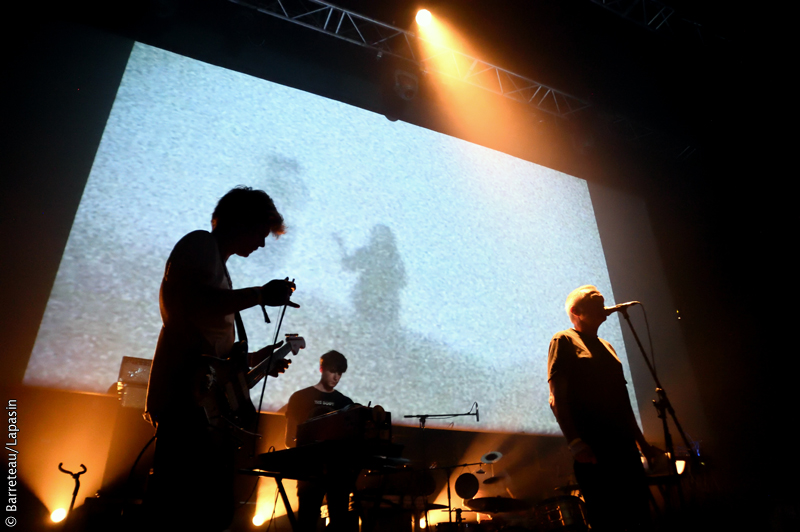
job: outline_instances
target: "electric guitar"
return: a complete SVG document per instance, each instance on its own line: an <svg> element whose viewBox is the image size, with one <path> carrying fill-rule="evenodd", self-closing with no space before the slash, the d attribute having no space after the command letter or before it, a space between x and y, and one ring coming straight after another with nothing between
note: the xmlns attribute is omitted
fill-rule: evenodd
<svg viewBox="0 0 800 532"><path fill-rule="evenodd" d="M300 349L305 349L305 338L287 333L284 344L271 355L250 370L247 364L247 348L245 342L238 342L227 359L203 355L195 377L195 385L194 394L196 403L204 409L209 425L222 429L236 429L245 431L254 425L258 413L251 400L249 390L271 371L276 368L279 361L283 359L290 353L296 356Z"/></svg>

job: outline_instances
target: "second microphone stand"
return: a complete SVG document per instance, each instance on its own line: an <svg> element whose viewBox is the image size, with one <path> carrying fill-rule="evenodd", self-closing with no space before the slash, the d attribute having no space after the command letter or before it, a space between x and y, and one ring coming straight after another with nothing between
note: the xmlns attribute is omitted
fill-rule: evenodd
<svg viewBox="0 0 800 532"><path fill-rule="evenodd" d="M424 432L427 419L446 419L467 416L474 416L478 418L478 412L473 412L471 408L468 413L450 414L433 414L411 415L405 415L404 418L414 418L418 419L422 430L422 445L423 463L427 462L426 458ZM437 468L434 469L445 469L448 475L447 480L448 512L449 523L452 523L451 499L450 484L450 468ZM426 526L429 526L427 498L426 496L425 515ZM477 407L477 402L473 406Z"/></svg>
<svg viewBox="0 0 800 532"><path fill-rule="evenodd" d="M666 451L669 455L669 473L672 478L678 479L675 450L673 441L668 424L667 413L671 417L689 453L689 460L693 472L698 472L700 467L699 460L686 434L680 424L673 408L652 364L649 359L628 314L627 307L618 310L626 320L653 379L656 385L656 392L658 399L653 401L659 417L662 421ZM678 482L678 492L682 499L679 482Z"/></svg>

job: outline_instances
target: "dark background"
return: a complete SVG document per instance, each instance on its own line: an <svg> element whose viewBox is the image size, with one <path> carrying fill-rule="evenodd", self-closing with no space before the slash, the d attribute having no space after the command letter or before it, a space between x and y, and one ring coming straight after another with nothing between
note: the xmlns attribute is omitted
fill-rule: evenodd
<svg viewBox="0 0 800 532"><path fill-rule="evenodd" d="M727 512L756 516L755 507L767 508L753 522L779 530L775 516L796 515L796 465L789 395L794 381L792 348L785 346L794 335L791 198L790 167L781 165L790 130L781 72L785 67L776 13L732 8L723 2L671 2L676 11L671 31L651 32L588 1L441 1L425 5L463 30L483 53L481 58L593 103L588 113L567 122L537 112L508 139L491 133L468 139L604 185L634 192L647 202L702 399L711 441L707 450ZM0 239L4 253L0 262L3 386L20 384L89 170L133 39L443 131L423 84L414 102L400 103L386 87L393 60L380 62L367 50L219 0L183 1L45 2L9 10L3 37L2 119L3 137ZM338 1L340 7L410 30L417 5L409 1ZM621 115L657 133L632 141L607 126L608 115Z"/></svg>

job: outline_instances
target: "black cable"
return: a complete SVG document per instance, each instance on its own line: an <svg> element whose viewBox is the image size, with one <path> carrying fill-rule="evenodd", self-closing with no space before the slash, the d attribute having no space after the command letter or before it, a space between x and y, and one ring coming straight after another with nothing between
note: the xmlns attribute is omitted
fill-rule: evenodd
<svg viewBox="0 0 800 532"><path fill-rule="evenodd" d="M129 473L126 483L127 490L131 493L132 483L133 478L135 469L145 452L156 439L157 435L157 432L155 432L151 439L146 443L139 453L132 466Z"/></svg>
<svg viewBox="0 0 800 532"><path fill-rule="evenodd" d="M277 485L276 486L275 493L275 497L273 503L272 515L270 517L269 523L268 527L266 531L267 532L271 529L273 521L274 521L279 491ZM276 532L277 530L277 523L276 525Z"/></svg>
<svg viewBox="0 0 800 532"><path fill-rule="evenodd" d="M269 371L271 364L271 360L263 377L262 388L257 408L255 410L256 420L253 432L257 435L260 422L260 416L264 398L267 380L269 376ZM288 304L282 307L279 321L276 327L272 345L276 345L282 323ZM253 489L245 502L249 502L255 492L260 477L257 478ZM253 437L253 447L251 453L251 457L255 456L257 445L257 437ZM270 323L264 307L262 306L266 323ZM274 446L271 446L269 452L274 451ZM274 353L274 348L272 353L270 359ZM273 517L274 515L274 504L273 506ZM276 493L276 501L277 499L277 491Z"/></svg>
<svg viewBox="0 0 800 532"><path fill-rule="evenodd" d="M288 305L284 305L282 308L281 313L278 324L276 328L275 335L273 341L273 345L277 342L281 326L282 326L282 322L285 315L286 309Z"/></svg>
<svg viewBox="0 0 800 532"><path fill-rule="evenodd" d="M655 356L652 337L650 330L649 323L647 316L646 309L644 304L640 304L642 309L647 331L651 353L651 361L653 369L653 374L657 375Z"/></svg>
<svg viewBox="0 0 800 532"><path fill-rule="evenodd" d="M263 401L265 394L266 385L269 374L268 370L270 369L271 361L265 372L263 379L262 388L257 408L256 409L256 422L254 432L257 433L260 420L261 409L263 405ZM282 309L279 321L276 327L272 345L276 345L283 319L286 311L287 305L284 305ZM255 438L254 441L252 454L255 455ZM272 357L271 353L270 357Z"/></svg>
<svg viewBox="0 0 800 532"><path fill-rule="evenodd" d="M264 374L262 388L258 405L255 409L255 425L252 432L256 435L253 438L252 448L250 453L251 457L255 457L257 448L258 434L258 430L260 423L260 417L263 400L265 393L266 383L269 376L268 372L269 366L268 367ZM277 338L286 307L285 305L282 310L281 317L275 331L275 339L272 345L277 344ZM259 483L260 477L256 477L256 480L254 486L244 504L247 504L252 498ZM274 446L270 448L274 450ZM267 323L271 323L268 320Z"/></svg>
<svg viewBox="0 0 800 532"><path fill-rule="evenodd" d="M261 478L261 476L256 476L256 480L252 489L250 493L247 498L242 505L238 506L237 509L241 508L247 504L252 499L253 495L255 492ZM274 446L270 446L270 447L267 452L274 452L275 450Z"/></svg>

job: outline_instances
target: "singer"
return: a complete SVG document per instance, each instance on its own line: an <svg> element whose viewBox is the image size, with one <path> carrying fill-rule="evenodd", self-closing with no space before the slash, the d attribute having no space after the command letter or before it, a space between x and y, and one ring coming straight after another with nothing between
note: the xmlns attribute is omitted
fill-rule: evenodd
<svg viewBox="0 0 800 532"><path fill-rule="evenodd" d="M233 518L234 441L209 427L203 410L193 401L194 367L202 354L225 358L234 344L234 313L257 305L278 306L289 304L294 285L288 281L274 280L263 286L234 290L226 266L227 259L234 254L245 257L264 245L268 234L278 236L284 233L283 219L266 192L238 186L220 199L212 216L212 232L199 230L187 234L173 248L166 265L160 292L160 307L163 324L154 355L146 403L146 416L157 428L153 481L148 492L148 504L154 512L154 528L160 530L223 531ZM270 355L276 346L268 346L248 357L252 366ZM282 373L288 365L285 361L272 374Z"/></svg>
<svg viewBox="0 0 800 532"><path fill-rule="evenodd" d="M567 296L565 308L574 328L556 333L550 342L548 360L548 377L550 389L550 404L574 458L574 472L585 500L592 531L633 531L646 530L650 521L648 488L637 445L650 461L658 451L646 442L636 422L629 398L621 363L610 343L597 336L599 326L605 321L609 313L604 306L604 298L595 286L587 285L574 290Z"/></svg>

